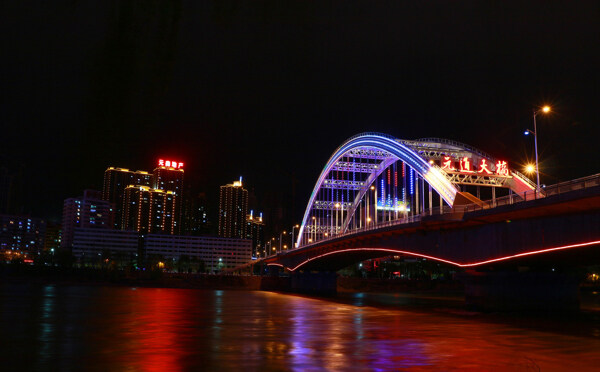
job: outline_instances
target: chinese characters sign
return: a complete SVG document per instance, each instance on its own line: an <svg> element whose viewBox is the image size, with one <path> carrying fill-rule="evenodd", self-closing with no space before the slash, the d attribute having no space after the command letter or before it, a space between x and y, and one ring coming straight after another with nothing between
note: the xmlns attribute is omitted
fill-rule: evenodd
<svg viewBox="0 0 600 372"><path fill-rule="evenodd" d="M493 175L509 177L509 170L506 161L497 161L495 164L495 169L492 169L492 164L489 163L487 159L483 158L480 161L476 166L472 163L472 159L465 157L458 158L459 168L455 168L455 160L448 156L443 156L441 163L441 169L450 172L469 173L485 175Z"/></svg>
<svg viewBox="0 0 600 372"><path fill-rule="evenodd" d="M179 169L183 168L184 164L184 163L171 160L169 160L159 159L158 164L158 166L165 167L169 167Z"/></svg>

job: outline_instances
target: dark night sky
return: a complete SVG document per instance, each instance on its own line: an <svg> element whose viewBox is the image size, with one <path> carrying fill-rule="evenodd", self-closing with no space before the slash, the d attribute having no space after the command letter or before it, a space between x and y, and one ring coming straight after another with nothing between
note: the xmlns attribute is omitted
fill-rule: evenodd
<svg viewBox="0 0 600 372"><path fill-rule="evenodd" d="M109 165L150 171L160 156L184 160L188 183L216 200L219 186L243 176L261 201L279 191L288 200L293 182L296 186L295 219L299 219L317 177L330 154L344 139L363 131L380 131L402 138L440 137L458 140L509 160L513 167L533 157L533 140L523 136L523 130L532 126L532 108L547 102L556 110L551 116L539 118L542 182L549 184L600 172L600 157L597 151L600 117L600 1L431 1L324 2L208 1L20 1L1 3L2 82L0 154L24 168L23 211L36 216L60 218L63 198L81 195L84 188L101 188L103 172Z"/></svg>

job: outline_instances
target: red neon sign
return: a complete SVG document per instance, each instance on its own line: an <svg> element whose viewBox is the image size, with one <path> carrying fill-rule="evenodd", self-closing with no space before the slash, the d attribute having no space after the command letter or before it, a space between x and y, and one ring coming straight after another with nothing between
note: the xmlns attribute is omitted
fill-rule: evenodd
<svg viewBox="0 0 600 372"><path fill-rule="evenodd" d="M158 164L158 166L163 167L168 167L172 168L179 169L183 168L184 164L183 162L179 162L171 160L169 160L159 159Z"/></svg>
<svg viewBox="0 0 600 372"><path fill-rule="evenodd" d="M465 158L461 158L459 162L460 166L460 172L472 173L474 172L471 168L471 163L469 158L467 157L463 157Z"/></svg>
<svg viewBox="0 0 600 372"><path fill-rule="evenodd" d="M443 158L442 165L442 169L448 170L451 171L455 171L456 169L453 164L453 161L450 156L444 156Z"/></svg>
<svg viewBox="0 0 600 372"><path fill-rule="evenodd" d="M478 173L484 173L491 174L492 172L488 169L488 165L486 161L486 159L482 158L481 161L480 166L479 164L480 170L479 168Z"/></svg>
<svg viewBox="0 0 600 372"><path fill-rule="evenodd" d="M494 169L494 163L489 164L488 159L481 158L476 170L474 169L474 165L471 158L467 157L462 157L458 159L459 169L455 168L455 160L448 156L443 156L441 160L441 169L447 171L465 173L478 173L491 175L494 174L501 176L510 177L510 173L508 167L507 162L502 160L497 161Z"/></svg>
<svg viewBox="0 0 600 372"><path fill-rule="evenodd" d="M498 161L496 164L496 174L500 175L501 176L509 176L509 172L506 161Z"/></svg>

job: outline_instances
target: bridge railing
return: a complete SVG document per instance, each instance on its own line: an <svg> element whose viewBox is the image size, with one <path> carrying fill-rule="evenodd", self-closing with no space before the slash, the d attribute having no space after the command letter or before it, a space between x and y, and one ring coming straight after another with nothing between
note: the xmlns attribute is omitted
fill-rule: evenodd
<svg viewBox="0 0 600 372"><path fill-rule="evenodd" d="M471 204L453 208L458 211L467 212L478 210L493 208L505 205L511 205L517 203L539 199L551 196L558 195L577 190L600 186L600 173L582 178L568 181L545 187L539 191L535 190L531 190L520 193L516 193L491 200L487 200L480 204Z"/></svg>
<svg viewBox="0 0 600 372"><path fill-rule="evenodd" d="M430 208L425 210L421 213L389 221L384 221L370 224L362 227L353 229L339 234L330 236L313 243L307 244L302 247L294 248L299 249L308 246L318 244L350 235L377 229L420 221L427 216L469 212L487 209L539 199L550 196L562 194L574 191L593 187L600 186L600 173L582 178L564 182L545 187L538 192L531 190L521 193L509 195L491 200L484 201L480 204L469 204L461 206L452 207L448 206Z"/></svg>

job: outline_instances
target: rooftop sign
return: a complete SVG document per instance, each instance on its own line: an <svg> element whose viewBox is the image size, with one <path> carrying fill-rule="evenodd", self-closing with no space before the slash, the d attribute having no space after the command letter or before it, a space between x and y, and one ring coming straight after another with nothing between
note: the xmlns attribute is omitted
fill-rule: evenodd
<svg viewBox="0 0 600 372"><path fill-rule="evenodd" d="M158 164L158 166L163 167L168 167L178 169L182 169L184 165L184 163L171 160L169 160L159 159Z"/></svg>

